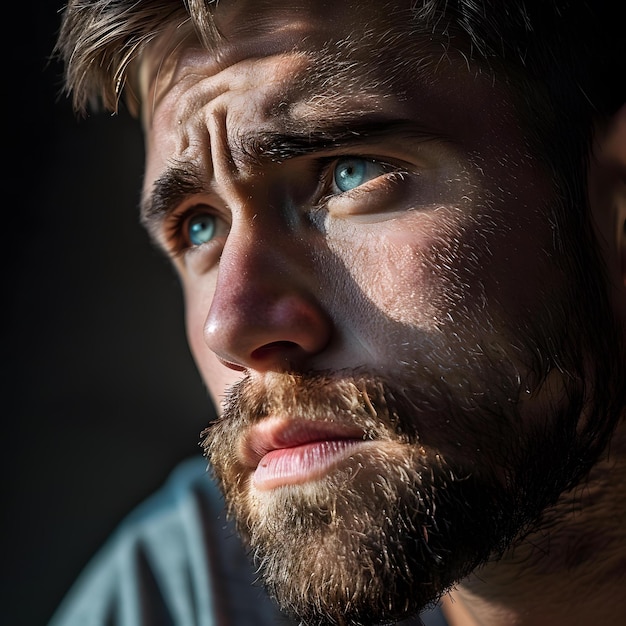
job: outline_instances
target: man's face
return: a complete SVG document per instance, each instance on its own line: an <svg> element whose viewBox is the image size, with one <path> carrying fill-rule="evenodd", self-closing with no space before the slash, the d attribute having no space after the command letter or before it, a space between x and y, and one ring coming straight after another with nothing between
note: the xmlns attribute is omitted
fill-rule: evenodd
<svg viewBox="0 0 626 626"><path fill-rule="evenodd" d="M557 197L544 164L529 151L512 103L498 82L466 61L453 42L415 34L406 5L392 11L384 3L224 2L215 17L225 39L215 52L187 48L174 63L163 61L158 44L147 57L144 107L147 141L144 219L178 269L185 293L188 337L196 362L217 404L226 399L223 418L209 431L206 447L229 503L260 564L266 583L286 609L311 622L367 623L413 613L514 538L550 502L571 477L560 460L575 444L577 413L566 401L567 382L549 357L562 346L573 304L565 293L564 264L555 264L552 211ZM543 491L547 475L555 491Z"/></svg>

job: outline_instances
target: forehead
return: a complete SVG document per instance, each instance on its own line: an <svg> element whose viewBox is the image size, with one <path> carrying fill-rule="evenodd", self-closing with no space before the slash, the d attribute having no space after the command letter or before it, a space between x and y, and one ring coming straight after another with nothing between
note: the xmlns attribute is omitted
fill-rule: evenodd
<svg viewBox="0 0 626 626"><path fill-rule="evenodd" d="M336 96L359 92L366 96L372 87L397 93L408 87L397 82L413 81L430 72L429 82L437 82L436 74L443 76L451 55L456 54L450 45L451 35L435 36L424 21L416 18L410 2L402 0L391 2L367 1L352 2L272 1L224 0L214 9L213 19L217 34L210 49L199 45L190 25L175 25L154 41L143 55L140 72L140 89L144 106L144 116L149 121L155 108L171 89L192 75L214 75L245 60L275 57L293 61L292 65L275 63L273 74L276 82L287 75L291 85L290 96L300 96L306 91L320 98L324 93Z"/></svg>

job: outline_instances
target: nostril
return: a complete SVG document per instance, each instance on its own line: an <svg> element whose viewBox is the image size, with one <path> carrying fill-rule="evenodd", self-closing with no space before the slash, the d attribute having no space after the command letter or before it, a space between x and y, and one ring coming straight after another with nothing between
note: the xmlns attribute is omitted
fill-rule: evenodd
<svg viewBox="0 0 626 626"><path fill-rule="evenodd" d="M253 351L250 356L254 361L264 361L272 359L283 359L287 360L295 354L302 351L296 342L289 341L275 341L263 345Z"/></svg>

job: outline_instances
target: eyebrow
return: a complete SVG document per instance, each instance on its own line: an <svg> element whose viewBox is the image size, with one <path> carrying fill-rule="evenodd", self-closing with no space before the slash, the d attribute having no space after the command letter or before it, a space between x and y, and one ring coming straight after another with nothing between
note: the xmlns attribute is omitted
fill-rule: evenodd
<svg viewBox="0 0 626 626"><path fill-rule="evenodd" d="M143 197L140 204L140 220L142 224L149 232L153 239L157 240L159 226L163 219L174 211L186 198L206 191L206 185L199 169L195 164L188 163L174 167L169 167L154 183L150 194Z"/></svg>
<svg viewBox="0 0 626 626"><path fill-rule="evenodd" d="M278 163L294 158L316 153L337 151L358 145L364 142L395 134L402 134L422 141L439 137L434 131L421 128L413 121L384 118L360 118L360 119L337 124L337 121L325 122L317 121L313 127L309 129L301 123L292 122L293 128L282 132L256 132L252 134L242 134L237 140L234 149L240 154L258 165L267 160Z"/></svg>

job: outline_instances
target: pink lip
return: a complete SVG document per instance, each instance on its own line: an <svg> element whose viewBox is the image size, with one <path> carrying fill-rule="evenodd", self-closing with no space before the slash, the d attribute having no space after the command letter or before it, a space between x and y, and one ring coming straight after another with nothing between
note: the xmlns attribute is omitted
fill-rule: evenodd
<svg viewBox="0 0 626 626"><path fill-rule="evenodd" d="M297 421L271 417L254 426L245 439L242 452L245 463L254 470L253 482L256 488L264 490L283 485L303 483L320 477L327 473L329 469L351 454L355 447L364 443L364 433L361 429L347 427L330 422L298 420Z"/></svg>

